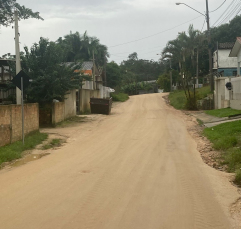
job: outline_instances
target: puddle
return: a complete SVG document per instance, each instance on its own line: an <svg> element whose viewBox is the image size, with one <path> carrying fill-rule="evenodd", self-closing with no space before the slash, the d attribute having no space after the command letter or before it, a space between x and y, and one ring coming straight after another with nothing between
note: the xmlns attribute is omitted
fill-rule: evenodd
<svg viewBox="0 0 241 229"><path fill-rule="evenodd" d="M37 160L41 158L50 154L51 153L47 153L43 154L31 154L27 155L20 159L10 165L10 166L15 167L17 167L25 164L29 162Z"/></svg>

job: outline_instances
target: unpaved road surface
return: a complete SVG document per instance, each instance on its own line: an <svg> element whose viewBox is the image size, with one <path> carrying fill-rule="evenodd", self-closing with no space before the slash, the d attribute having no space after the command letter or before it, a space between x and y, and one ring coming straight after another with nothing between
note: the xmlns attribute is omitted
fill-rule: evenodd
<svg viewBox="0 0 241 229"><path fill-rule="evenodd" d="M228 207L238 196L232 186L220 172L213 169L204 164L196 148L196 144L187 131L185 122L178 112L165 104L161 94L133 96L130 100L115 107L111 116L98 116L91 122L87 122L75 127L59 129L59 133L68 135L69 139L65 145L47 156L19 167L0 171L0 229L7 229L227 229L232 228Z"/></svg>

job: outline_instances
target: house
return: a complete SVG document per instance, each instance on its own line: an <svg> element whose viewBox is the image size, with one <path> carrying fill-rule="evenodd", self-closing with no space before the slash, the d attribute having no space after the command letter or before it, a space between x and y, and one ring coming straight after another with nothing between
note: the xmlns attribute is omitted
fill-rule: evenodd
<svg viewBox="0 0 241 229"><path fill-rule="evenodd" d="M11 102L13 97L15 97L16 92L15 88L13 89L8 89L7 85L10 80L12 80L13 76L12 78L10 71L10 67L9 63L10 61L14 61L15 63L15 60L1 59L0 60L0 104L12 103Z"/></svg>
<svg viewBox="0 0 241 229"><path fill-rule="evenodd" d="M241 37L237 37L236 42L235 42L229 55L229 57L234 58L235 58L236 62L236 71L239 73L236 75L240 76L241 75L240 72L241 55Z"/></svg>
<svg viewBox="0 0 241 229"><path fill-rule="evenodd" d="M218 49L214 52L213 57L213 67L214 73L216 70L216 75L219 77L232 77L237 76L237 57L234 56L230 57L230 51L232 50L234 43L232 42L228 42L224 43L219 43L218 45Z"/></svg>

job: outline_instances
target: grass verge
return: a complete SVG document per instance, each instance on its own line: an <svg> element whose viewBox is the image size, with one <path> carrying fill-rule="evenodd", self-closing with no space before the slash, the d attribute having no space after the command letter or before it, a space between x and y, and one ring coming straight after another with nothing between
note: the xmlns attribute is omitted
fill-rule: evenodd
<svg viewBox="0 0 241 229"><path fill-rule="evenodd" d="M64 127L72 125L77 123L81 123L85 121L86 117L77 116L73 116L75 117L72 117L57 124L56 125L55 127Z"/></svg>
<svg viewBox="0 0 241 229"><path fill-rule="evenodd" d="M180 110L181 109L185 109L185 105L187 100L186 99L185 92L182 90L178 90L180 91L174 91L169 94L169 96L170 104L175 108ZM211 93L210 88L209 86L207 86L197 89L196 90L197 95L197 99L200 100L206 97L207 97L207 95Z"/></svg>
<svg viewBox="0 0 241 229"><path fill-rule="evenodd" d="M214 127L204 129L204 134L213 144L213 148L217 150L220 150L222 155L222 163L226 165L227 165L228 171L228 172L232 172L236 173L234 182L239 185L241 185L241 121L233 121L235 122L230 122L221 124Z"/></svg>
<svg viewBox="0 0 241 229"><path fill-rule="evenodd" d="M209 110L205 111L206 114L218 117L227 117L236 115L240 114L241 116L241 110L237 110L230 108L223 108L225 109L221 109Z"/></svg>
<svg viewBox="0 0 241 229"><path fill-rule="evenodd" d="M49 141L49 143L42 146L42 149L45 150L52 148L61 146L63 142L63 140L61 139L52 139L50 143Z"/></svg>
<svg viewBox="0 0 241 229"><path fill-rule="evenodd" d="M25 143L23 146L22 141L18 141L8 145L1 147L0 148L0 165L5 162L9 162L13 160L21 158L22 156L23 151L28 150L35 148L38 144L42 143L43 141L47 139L48 135L45 133L43 133L37 132L26 136L25 139Z"/></svg>
<svg viewBox="0 0 241 229"><path fill-rule="evenodd" d="M112 100L115 101L125 102L126 101L129 99L129 95L124 93L111 93Z"/></svg>

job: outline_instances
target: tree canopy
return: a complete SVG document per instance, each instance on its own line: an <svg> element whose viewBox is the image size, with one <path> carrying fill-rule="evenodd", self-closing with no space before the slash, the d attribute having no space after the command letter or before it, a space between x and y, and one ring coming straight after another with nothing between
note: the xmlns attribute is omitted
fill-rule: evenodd
<svg viewBox="0 0 241 229"><path fill-rule="evenodd" d="M30 9L20 5L15 1L17 0L0 0L0 25L5 26L10 26L11 22L12 24L14 20L14 11L16 11L18 12L18 16L20 20L23 19L34 18L44 20L42 19L44 18L40 17L39 12L34 12Z"/></svg>

